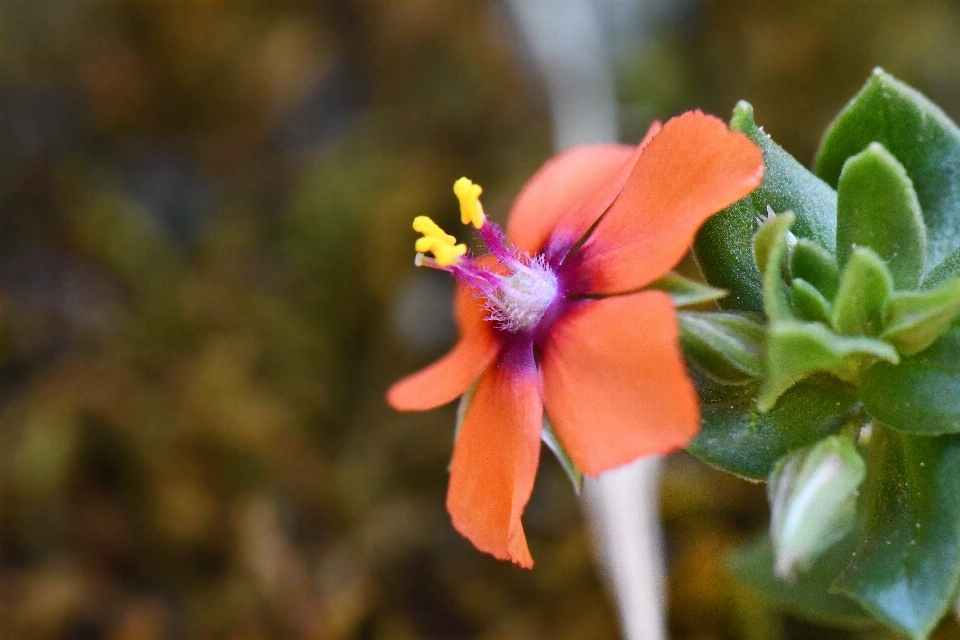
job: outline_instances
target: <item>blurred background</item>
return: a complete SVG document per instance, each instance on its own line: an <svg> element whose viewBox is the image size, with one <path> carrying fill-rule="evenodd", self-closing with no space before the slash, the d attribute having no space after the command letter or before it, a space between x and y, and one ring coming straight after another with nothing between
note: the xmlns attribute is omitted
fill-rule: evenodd
<svg viewBox="0 0 960 640"><path fill-rule="evenodd" d="M616 616L599 583L576 499L554 458L546 454L524 524L537 567L528 573L478 553L451 528L443 506L455 408L399 416L386 408L382 393L391 382L438 357L456 337L449 315L451 282L413 267L412 217L423 214L453 228L458 211L449 186L463 174L483 184L486 211L501 223L518 188L553 151L554 131L544 78L509 6L495 0L348 0L178 3L5 0L0 6L0 637L81 640L302 638L332 640L617 638ZM758 123L805 164L810 162L822 130L877 64L918 88L956 119L960 116L960 5L949 2L606 1L593 3L607 50L622 140L636 143L651 121L697 107L726 118L739 98L753 102ZM662 479L672 639L885 638L881 631L833 632L771 611L723 573L724 551L758 532L767 521L764 487L738 481L681 454L668 459ZM950 617L935 637L960 639L960 627Z"/></svg>

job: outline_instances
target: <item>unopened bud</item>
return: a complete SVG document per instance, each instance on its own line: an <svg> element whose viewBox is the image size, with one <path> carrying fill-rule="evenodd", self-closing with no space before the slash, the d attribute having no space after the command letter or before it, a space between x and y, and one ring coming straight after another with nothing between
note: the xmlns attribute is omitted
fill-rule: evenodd
<svg viewBox="0 0 960 640"><path fill-rule="evenodd" d="M777 462L768 479L768 497L771 507L770 533L775 555L775 572L781 579L792 579L798 569L805 569L824 551L850 531L854 524L858 488L865 476L866 465L851 439L841 436L830 436L813 445L790 453Z"/></svg>

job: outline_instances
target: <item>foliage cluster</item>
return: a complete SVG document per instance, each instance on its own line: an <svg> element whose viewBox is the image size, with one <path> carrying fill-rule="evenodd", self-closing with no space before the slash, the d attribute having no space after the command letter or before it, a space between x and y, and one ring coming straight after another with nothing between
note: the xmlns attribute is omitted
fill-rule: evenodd
<svg viewBox="0 0 960 640"><path fill-rule="evenodd" d="M926 639L954 601L960 573L960 322L960 130L943 112L915 90L878 69L830 125L823 139L811 174L755 125L751 105L740 103L730 126L749 135L764 151L767 169L761 188L708 221L696 239L695 252L707 282L734 292L719 301L723 312L699 314L685 323L687 354L700 371L705 427L691 451L710 463L749 479L769 479L774 559L764 544L742 553L734 564L747 581L767 585L782 602L816 618L861 624L874 618L912 639Z"/></svg>

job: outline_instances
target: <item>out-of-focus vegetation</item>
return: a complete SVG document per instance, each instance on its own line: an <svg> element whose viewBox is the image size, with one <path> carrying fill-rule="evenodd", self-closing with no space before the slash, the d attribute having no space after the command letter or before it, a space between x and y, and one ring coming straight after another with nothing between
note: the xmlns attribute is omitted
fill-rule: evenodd
<svg viewBox="0 0 960 640"><path fill-rule="evenodd" d="M525 522L537 568L526 573L478 553L451 529L443 505L454 409L397 416L381 400L387 384L436 357L452 340L448 281L413 268L411 218L422 213L453 227L457 211L449 186L464 173L485 186L485 208L501 220L515 191L550 153L550 121L543 90L502 4L413 0L333 0L314 3L39 3L21 0L0 4L0 637L93 639L214 638L428 639L616 638L616 619L596 577L576 503L558 466L546 456ZM651 28L618 58L624 130L635 141L652 119L697 106L726 117L739 97L752 101L759 122L803 162L812 156L820 130L877 63L919 88L956 118L960 113L960 11L946 3L746 3L717 0ZM664 484L673 637L693 640L878 637L827 631L774 615L724 576L724 551L766 522L764 489L716 473L683 455L668 464ZM952 620L937 638L960 637Z"/></svg>

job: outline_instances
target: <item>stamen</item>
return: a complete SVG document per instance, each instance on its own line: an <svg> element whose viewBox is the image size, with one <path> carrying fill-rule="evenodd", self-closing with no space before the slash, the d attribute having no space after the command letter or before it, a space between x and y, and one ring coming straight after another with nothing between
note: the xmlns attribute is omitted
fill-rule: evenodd
<svg viewBox="0 0 960 640"><path fill-rule="evenodd" d="M437 264L442 267L455 266L465 254L467 249L465 244L458 244L451 247L444 245L440 247L436 247L431 250L436 258Z"/></svg>
<svg viewBox="0 0 960 640"><path fill-rule="evenodd" d="M427 216L419 216L413 220L413 229L424 235L415 242L416 255L415 265L447 271L463 284L473 288L487 310L487 320L493 322L503 331L518 333L533 330L561 294L557 276L542 256L531 257L510 246L498 225L486 221L479 200L482 189L467 178L460 178L454 185L454 191L459 200L463 222L474 225L490 253L482 259L465 258L466 244L457 244L456 238L446 233Z"/></svg>
<svg viewBox="0 0 960 640"><path fill-rule="evenodd" d="M434 254L437 266L444 267L454 266L466 252L466 244L456 244L456 238L446 233L427 216L417 216L413 222L413 229L425 236L418 239L415 244L415 250L420 254L429 252Z"/></svg>
<svg viewBox="0 0 960 640"><path fill-rule="evenodd" d="M413 221L413 229L427 237L431 237L440 239L451 245L455 244L456 240L454 236L447 234L435 223L427 216L416 216Z"/></svg>
<svg viewBox="0 0 960 640"><path fill-rule="evenodd" d="M522 264L515 250L512 250L506 246L505 237L497 224L486 224L477 232L490 252L502 263L514 270L517 265Z"/></svg>
<svg viewBox="0 0 960 640"><path fill-rule="evenodd" d="M461 213L461 220L463 224L471 224L478 229L482 228L486 220L479 198L482 192L482 188L465 177L462 177L454 183L453 190L459 201Z"/></svg>

